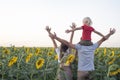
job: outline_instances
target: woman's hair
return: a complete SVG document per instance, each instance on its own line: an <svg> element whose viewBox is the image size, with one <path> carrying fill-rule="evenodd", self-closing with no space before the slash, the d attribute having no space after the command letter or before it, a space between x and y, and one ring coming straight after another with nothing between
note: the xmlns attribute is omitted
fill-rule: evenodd
<svg viewBox="0 0 120 80"><path fill-rule="evenodd" d="M86 22L87 22L88 25L91 25L92 23L92 19L91 21L90 17L86 17L83 19L83 23Z"/></svg>
<svg viewBox="0 0 120 80"><path fill-rule="evenodd" d="M68 48L68 46L62 43L61 46L60 50L63 52L67 52L66 51Z"/></svg>
<svg viewBox="0 0 120 80"><path fill-rule="evenodd" d="M65 55L63 53L67 51L68 47L68 46L62 43L60 47L60 59Z"/></svg>

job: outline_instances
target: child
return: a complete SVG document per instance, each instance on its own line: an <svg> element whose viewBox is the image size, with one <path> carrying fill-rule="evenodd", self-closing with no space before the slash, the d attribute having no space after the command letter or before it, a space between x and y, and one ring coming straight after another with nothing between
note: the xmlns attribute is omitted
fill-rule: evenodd
<svg viewBox="0 0 120 80"><path fill-rule="evenodd" d="M72 77L72 72L70 66L71 65L64 65L65 62L63 61L63 57L67 57L71 52L71 49L66 45L62 43L61 42L61 46L59 47L57 47L57 45L54 39L51 37L51 39L54 45L55 50L58 56L58 62L60 65L60 66L64 71L64 73L59 72L58 77L59 80L74 80L72 79L73 75ZM46 28L46 29L50 36L51 32L50 33L51 29L51 27L50 29L47 25ZM74 35L74 31L73 31L70 38L70 43L72 43L73 35ZM76 27L73 25L72 25L71 29L72 27L72 29ZM62 60L62 61L61 62L61 60ZM65 76L65 77L64 78L64 76Z"/></svg>
<svg viewBox="0 0 120 80"><path fill-rule="evenodd" d="M91 26L92 22L90 18L89 17L85 17L83 20L83 26L75 28L75 29L70 30L66 30L66 34L67 33L77 30L81 30L82 29L83 30L81 39L79 40L81 40L80 43L82 45L89 46L94 44L91 42L91 33L93 32L101 36L102 37L104 37L104 35L97 31L92 27ZM75 23L71 23L74 24L75 26Z"/></svg>

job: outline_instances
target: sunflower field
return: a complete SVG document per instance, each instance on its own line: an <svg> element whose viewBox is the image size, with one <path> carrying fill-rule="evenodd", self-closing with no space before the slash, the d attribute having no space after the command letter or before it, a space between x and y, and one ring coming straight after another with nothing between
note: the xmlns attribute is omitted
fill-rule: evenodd
<svg viewBox="0 0 120 80"><path fill-rule="evenodd" d="M38 47L18 47L12 46L10 47L0 47L0 80L57 80L57 76L58 70L62 70L59 67L58 61L58 57L56 53L54 52L54 48L44 47L46 48ZM94 65L95 63L95 71L91 72L90 76L92 79L93 80L120 80L120 48L98 48L95 52ZM70 55L67 57L66 66L70 61L72 62L71 65L74 80L77 80L77 57L73 57L73 59L72 60L72 55ZM72 50L73 53L76 53L74 52L76 51Z"/></svg>

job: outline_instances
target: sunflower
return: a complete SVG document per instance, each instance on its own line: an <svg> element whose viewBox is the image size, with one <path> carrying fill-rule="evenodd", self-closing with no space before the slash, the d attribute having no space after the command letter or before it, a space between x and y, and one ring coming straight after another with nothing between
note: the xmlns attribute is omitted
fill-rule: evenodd
<svg viewBox="0 0 120 80"><path fill-rule="evenodd" d="M56 60L58 60L58 55L55 55L54 58Z"/></svg>
<svg viewBox="0 0 120 80"><path fill-rule="evenodd" d="M49 51L54 52L54 48L50 48L52 49Z"/></svg>
<svg viewBox="0 0 120 80"><path fill-rule="evenodd" d="M111 61L108 62L109 65L114 63L115 59L116 58L112 58Z"/></svg>
<svg viewBox="0 0 120 80"><path fill-rule="evenodd" d="M104 56L106 56L106 48L104 48Z"/></svg>
<svg viewBox="0 0 120 80"><path fill-rule="evenodd" d="M96 56L99 51L99 49L96 49L95 53L94 53Z"/></svg>
<svg viewBox="0 0 120 80"><path fill-rule="evenodd" d="M31 53L27 55L29 56L26 57L26 62L27 64L30 60L30 58L31 58L33 54Z"/></svg>
<svg viewBox="0 0 120 80"><path fill-rule="evenodd" d="M10 54L10 50L6 48L6 49L3 50L3 53L8 54Z"/></svg>
<svg viewBox="0 0 120 80"><path fill-rule="evenodd" d="M67 60L65 64L63 65L67 66L71 65L70 64L69 60L68 62Z"/></svg>
<svg viewBox="0 0 120 80"><path fill-rule="evenodd" d="M14 47L13 50L16 51L17 49L18 48Z"/></svg>
<svg viewBox="0 0 120 80"><path fill-rule="evenodd" d="M119 74L120 73L120 69L118 69Z"/></svg>
<svg viewBox="0 0 120 80"><path fill-rule="evenodd" d="M40 48L36 48L35 53L36 57L41 51Z"/></svg>
<svg viewBox="0 0 120 80"><path fill-rule="evenodd" d="M37 60L36 63L36 68L39 69L43 66L44 62L44 60L45 59L41 58Z"/></svg>
<svg viewBox="0 0 120 80"><path fill-rule="evenodd" d="M72 62L74 61L75 57L75 55L74 54L70 54L68 57L67 61Z"/></svg>
<svg viewBox="0 0 120 80"><path fill-rule="evenodd" d="M114 72L110 72L109 75L112 76L117 75L119 73L116 71L112 71Z"/></svg>
<svg viewBox="0 0 120 80"><path fill-rule="evenodd" d="M120 57L120 54L117 56Z"/></svg>
<svg viewBox="0 0 120 80"><path fill-rule="evenodd" d="M47 52L49 53L46 55L50 56L54 53L50 52Z"/></svg>
<svg viewBox="0 0 120 80"><path fill-rule="evenodd" d="M113 50L109 56L110 58L114 57L114 53L115 54Z"/></svg>
<svg viewBox="0 0 120 80"><path fill-rule="evenodd" d="M29 53L30 49L31 48L25 48L25 52L28 53Z"/></svg>
<svg viewBox="0 0 120 80"><path fill-rule="evenodd" d="M75 55L74 54L70 54L69 56L68 54L68 57L65 63L65 65L68 65L74 61L75 57Z"/></svg>
<svg viewBox="0 0 120 80"><path fill-rule="evenodd" d="M109 73L110 76L117 75L119 72L120 74L120 69L118 69Z"/></svg>
<svg viewBox="0 0 120 80"><path fill-rule="evenodd" d="M14 57L16 56L12 57L13 58L9 61L8 66L10 67L15 63L17 62L18 57Z"/></svg>

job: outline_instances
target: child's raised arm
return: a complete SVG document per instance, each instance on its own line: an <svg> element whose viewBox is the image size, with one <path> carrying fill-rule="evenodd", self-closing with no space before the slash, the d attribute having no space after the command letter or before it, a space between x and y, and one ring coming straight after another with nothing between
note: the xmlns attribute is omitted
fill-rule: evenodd
<svg viewBox="0 0 120 80"><path fill-rule="evenodd" d="M93 32L101 36L102 37L103 37L105 36L101 33L95 30Z"/></svg>
<svg viewBox="0 0 120 80"><path fill-rule="evenodd" d="M76 27L76 24L74 23L72 23L72 26L75 26L75 28L71 30L67 29L65 32L67 33L72 32L77 30L81 30L83 28L81 27Z"/></svg>
<svg viewBox="0 0 120 80"><path fill-rule="evenodd" d="M72 43L74 34L74 31L72 31L70 38L70 43ZM71 29L75 29L76 27L76 26L73 22L71 27L70 25Z"/></svg>

